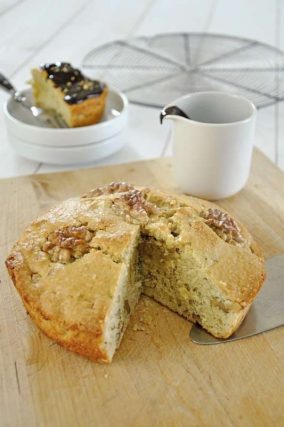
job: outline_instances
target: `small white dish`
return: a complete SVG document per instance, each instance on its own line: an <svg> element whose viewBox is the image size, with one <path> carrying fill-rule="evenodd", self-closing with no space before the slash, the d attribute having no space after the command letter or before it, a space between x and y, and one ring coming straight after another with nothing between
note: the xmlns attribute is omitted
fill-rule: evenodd
<svg viewBox="0 0 284 427"><path fill-rule="evenodd" d="M12 146L19 155L34 161L47 163L57 165L68 165L93 162L109 156L119 150L124 146L126 141L125 133L123 131L103 141L92 144L88 144L80 146L73 146L69 148L63 147L53 147L42 146L24 141L13 135L10 135L10 141Z"/></svg>
<svg viewBox="0 0 284 427"><path fill-rule="evenodd" d="M56 164L70 164L70 161L73 157L73 150L68 156L68 150L75 149L79 154L79 148L86 148L78 158L71 161L71 163L82 163L100 159L117 151L122 147L122 132L127 127L128 111L128 102L126 96L120 92L114 89L110 89L107 100L104 116L101 122L93 125L75 128L51 128L39 126L35 118L18 103L11 98L4 104L4 115L9 139L17 152L24 157L34 160ZM32 103L32 95L31 88L22 92ZM56 157L51 155L45 156L52 149L57 149L62 147L63 151L56 151ZM110 140L109 144L101 145L102 142L106 142ZM91 158L84 153L88 153L91 153ZM109 148L103 151L103 147ZM99 147L95 147L98 143ZM48 148L47 152L44 148Z"/></svg>
<svg viewBox="0 0 284 427"><path fill-rule="evenodd" d="M253 145L256 114L256 108L248 99L228 93L211 91L213 92L198 92L186 95L174 101L163 109L165 110L173 105L180 108L190 119L176 115L166 115L165 118L173 121L173 157L175 174L178 185L185 192L200 197L213 200L228 197L234 195L244 187L249 176Z"/></svg>

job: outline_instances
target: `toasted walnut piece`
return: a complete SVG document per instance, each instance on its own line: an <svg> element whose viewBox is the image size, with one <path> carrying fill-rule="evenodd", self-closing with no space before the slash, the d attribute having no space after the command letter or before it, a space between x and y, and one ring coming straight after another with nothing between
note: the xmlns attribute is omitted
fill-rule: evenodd
<svg viewBox="0 0 284 427"><path fill-rule="evenodd" d="M134 208L138 210L143 209L146 202L143 195L140 190L135 189L133 189L122 195L122 198L130 208Z"/></svg>
<svg viewBox="0 0 284 427"><path fill-rule="evenodd" d="M93 236L93 232L89 230L84 226L68 226L57 230L49 234L47 238L47 241L43 244L42 249L45 252L49 254L51 261L56 262L67 263L73 261L78 258L82 256L86 253L90 251L89 243Z"/></svg>
<svg viewBox="0 0 284 427"><path fill-rule="evenodd" d="M226 212L223 212L216 208L211 208L206 212L202 212L201 215L205 220L205 223L213 229L218 236L228 243L239 245L244 244L244 239L241 234L240 229L235 220L229 216Z"/></svg>
<svg viewBox="0 0 284 427"><path fill-rule="evenodd" d="M148 215L153 214L158 212L158 209L156 205L146 200L143 193L137 189L133 189L128 192L122 196L122 197L126 203L129 207L137 210L138 211L145 211Z"/></svg>
<svg viewBox="0 0 284 427"><path fill-rule="evenodd" d="M64 263L68 263L70 261L71 257L71 251L67 249L60 249L59 253L58 254L58 261Z"/></svg>
<svg viewBox="0 0 284 427"><path fill-rule="evenodd" d="M134 189L134 188L131 184L124 182L113 182L108 185L96 188L87 193L83 196L81 197L85 198L96 197L98 196L116 193L123 193Z"/></svg>
<svg viewBox="0 0 284 427"><path fill-rule="evenodd" d="M120 195L113 200L113 207L116 213L120 214L125 215L125 219L131 221L134 219L138 221L143 222L147 221L149 215L157 213L158 209L153 203L147 201L144 196L143 192L137 189L132 189Z"/></svg>
<svg viewBox="0 0 284 427"><path fill-rule="evenodd" d="M50 250L54 247L54 243L52 243L52 242L48 240L43 244L42 249L44 252L48 252Z"/></svg>

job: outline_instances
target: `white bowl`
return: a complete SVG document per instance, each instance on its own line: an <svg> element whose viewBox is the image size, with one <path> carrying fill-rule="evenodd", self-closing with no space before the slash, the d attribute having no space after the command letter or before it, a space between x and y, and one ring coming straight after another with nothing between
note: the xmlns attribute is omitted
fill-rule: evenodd
<svg viewBox="0 0 284 427"><path fill-rule="evenodd" d="M4 114L9 140L16 151L21 155L30 159L55 164L84 163L100 159L117 151L123 146L122 141L126 142L126 138L122 138L122 132L126 128L128 116L128 101L124 94L114 89L110 89L107 100L104 117L100 123L93 125L75 128L58 128L40 127L36 119L23 107L11 98L4 104ZM32 94L30 89L22 91L32 103ZM80 147L85 149L75 159L74 152L80 153ZM56 157L49 154L51 149L56 151ZM102 142L106 142L110 140L110 143L102 145ZM100 146L95 148L95 144ZM63 148L59 152L58 148ZM69 150L73 150L68 155ZM102 147L108 147L106 150Z"/></svg>
<svg viewBox="0 0 284 427"><path fill-rule="evenodd" d="M122 131L116 135L105 140L94 144L88 144L81 146L74 146L69 148L63 147L48 147L26 142L18 138L11 134L10 137L10 141L12 146L19 155L35 161L58 165L69 165L83 163L88 163L99 160L110 155L119 150L124 146L126 141L125 132Z"/></svg>

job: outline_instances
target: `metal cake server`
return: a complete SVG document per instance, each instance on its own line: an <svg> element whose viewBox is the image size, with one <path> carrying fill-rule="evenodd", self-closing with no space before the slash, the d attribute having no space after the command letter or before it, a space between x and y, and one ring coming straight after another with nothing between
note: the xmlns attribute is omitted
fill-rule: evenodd
<svg viewBox="0 0 284 427"><path fill-rule="evenodd" d="M56 128L67 127L66 123L60 117L56 115L51 113L47 114L41 109L31 104L28 100L25 95L18 91L16 89L10 81L0 72L0 88L1 88L10 93L13 99L22 105L25 109L29 110L33 117L36 118L39 123L45 127L52 127Z"/></svg>
<svg viewBox="0 0 284 427"><path fill-rule="evenodd" d="M190 338L194 343L207 345L225 343L249 337L278 327L284 325L284 254L283 254L272 257L266 261L266 268L267 278L263 287L249 311L245 319L237 331L232 336L227 339L219 339L215 338L209 334L198 325L193 325L190 332Z"/></svg>

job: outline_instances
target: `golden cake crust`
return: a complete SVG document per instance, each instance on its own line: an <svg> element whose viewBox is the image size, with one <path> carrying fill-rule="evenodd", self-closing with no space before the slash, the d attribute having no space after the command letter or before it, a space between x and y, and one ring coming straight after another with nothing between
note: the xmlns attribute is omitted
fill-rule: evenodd
<svg viewBox="0 0 284 427"><path fill-rule="evenodd" d="M97 361L107 362L109 359L102 342L105 318L110 306L117 281L125 273L124 254L134 234L138 231L143 235L151 234L157 239L161 238L169 248L179 239L179 247L190 247L200 266L216 287L242 310L237 323L232 326L228 336L233 332L242 320L265 278L263 257L259 248L245 227L233 219L222 209L210 202L191 197L168 194L157 190L142 188L136 189L127 183L113 183L108 186L93 190L81 197L65 201L35 221L26 230L13 248L6 262L9 273L27 309L34 321L48 336L67 348ZM174 235L178 228L178 238ZM94 277L91 283L89 277Z"/></svg>
<svg viewBox="0 0 284 427"><path fill-rule="evenodd" d="M98 97L85 100L85 101L79 104L67 106L70 110L70 114L71 118L69 124L70 127L77 127L91 125L100 122L103 116L107 97L109 90L107 86L105 86L104 90Z"/></svg>
<svg viewBox="0 0 284 427"><path fill-rule="evenodd" d="M36 324L50 337L66 348L100 362L108 362L109 358L102 343L105 318L112 303L112 296L120 276L125 273L125 266L123 262L124 253L137 230L137 225L129 224L111 213L102 215L106 208L101 211L99 206L89 200L79 198L68 200L35 221L25 231L14 247L6 262L11 277L22 299L27 310ZM88 242L89 248L85 249L77 235L85 228L93 234ZM61 239L61 251L65 254L68 250L72 254L77 246L76 258L69 260L54 251L58 246ZM65 234L64 239L60 235L54 238L55 230L64 230ZM79 230L76 236L71 227ZM57 245L49 249L49 243ZM96 278L90 283L90 277Z"/></svg>

